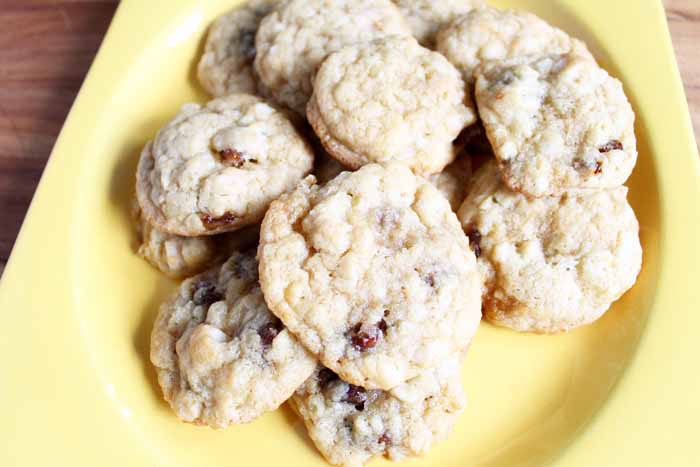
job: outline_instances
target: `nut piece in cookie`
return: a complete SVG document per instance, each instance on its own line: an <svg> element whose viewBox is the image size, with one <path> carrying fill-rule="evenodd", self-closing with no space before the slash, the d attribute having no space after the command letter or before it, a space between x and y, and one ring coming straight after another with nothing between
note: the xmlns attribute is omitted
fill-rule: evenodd
<svg viewBox="0 0 700 467"><path fill-rule="evenodd" d="M329 56L319 68L314 81L314 92L307 108L309 121L328 153L345 165L356 168L368 163L396 161L408 166L417 174L426 175L440 171L455 158L454 141L462 129L476 120L474 108L459 73L443 56L422 47L412 38L394 36L347 47Z"/></svg>
<svg viewBox="0 0 700 467"><path fill-rule="evenodd" d="M151 360L157 370L159 382L165 398L180 419L188 422L222 428L231 424L246 423L282 404L314 371L317 362L267 309L258 283L255 250L244 253L235 253L224 265L183 282L176 294L169 302L161 306L151 337Z"/></svg>
<svg viewBox="0 0 700 467"><path fill-rule="evenodd" d="M467 13L473 9L484 7L487 3L483 0L392 0L400 9L410 27L413 34L422 45L432 48L435 44L435 37L438 31L459 16Z"/></svg>
<svg viewBox="0 0 700 467"><path fill-rule="evenodd" d="M566 331L595 321L634 284L641 267L642 252L638 235L639 227L634 213L626 200L627 188L621 187L604 191L579 194L566 194L561 197L529 198L522 194L510 191L502 182L495 162L488 162L475 176L473 189L459 210L459 216L473 249L478 252L478 262L485 284L483 303L484 317L493 323L520 331L543 333Z"/></svg>
<svg viewBox="0 0 700 467"><path fill-rule="evenodd" d="M236 93L248 93L253 94L260 91L259 84L254 72L253 63L256 54L255 45L255 36L262 18L270 12L275 2L274 0L249 0L248 2L232 10L221 16L213 23L209 29L204 51L198 65L198 80L208 93L215 97Z"/></svg>
<svg viewBox="0 0 700 467"><path fill-rule="evenodd" d="M550 25L533 14L514 10L501 10L490 7L472 9L469 13L456 19L448 26L439 32L437 38L437 50L441 53L462 72L464 79L471 84L475 81L474 72L483 63L491 61L499 61L531 55L561 54L573 50L592 59L585 45L580 41L573 39L561 30Z"/></svg>
<svg viewBox="0 0 700 467"><path fill-rule="evenodd" d="M345 382L329 369L321 367L296 391L290 401L296 411L305 422L309 435L321 453L331 464L346 466L360 466L374 457L385 455L394 461L426 454L434 443L447 437L459 415L466 405L466 398L462 390L458 364L455 359L451 359L434 369L428 370L389 391L369 390Z"/></svg>
<svg viewBox="0 0 700 467"><path fill-rule="evenodd" d="M606 189L622 185L632 172L637 158L633 111L620 83L594 62L585 57L570 53L508 63L500 63L484 66L478 74L475 93L481 118L506 182L513 189L534 196L559 195L571 189Z"/></svg>
<svg viewBox="0 0 700 467"><path fill-rule="evenodd" d="M255 96L244 94L235 94L213 100L204 106L189 104L159 131L154 141L147 144L142 152L137 171L136 192L143 217L160 230L182 236L211 235L236 230L260 221L271 201L294 186L313 169L314 154L310 147L283 113Z"/></svg>
<svg viewBox="0 0 700 467"><path fill-rule="evenodd" d="M466 349L479 324L481 313L480 295L482 286L475 259L457 218L446 199L432 185L403 166L370 164L354 172L343 172L320 188L310 176L292 192L273 202L262 224L259 250L261 283L268 306L320 361L350 383L367 388L390 389Z"/></svg>
<svg viewBox="0 0 700 467"><path fill-rule="evenodd" d="M306 104L312 92L312 76L318 66L328 54L348 45L394 34L410 35L410 30L396 6L389 0L290 0L281 4L273 12L263 19L256 36L256 48L255 69L263 83L275 99L301 115L305 115Z"/></svg>

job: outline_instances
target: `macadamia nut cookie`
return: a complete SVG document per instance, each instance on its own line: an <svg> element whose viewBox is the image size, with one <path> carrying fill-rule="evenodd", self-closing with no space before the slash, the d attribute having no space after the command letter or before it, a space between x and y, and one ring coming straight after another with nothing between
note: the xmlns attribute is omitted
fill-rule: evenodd
<svg viewBox="0 0 700 467"><path fill-rule="evenodd" d="M467 403L461 385L458 362L454 358L434 369L428 370L389 391L369 390L345 382L329 369L321 367L296 391L290 402L305 423L311 438L321 453L331 464L352 467L360 466L375 456L385 455L394 461L424 455L434 443L447 437L459 415Z"/></svg>
<svg viewBox="0 0 700 467"><path fill-rule="evenodd" d="M272 10L275 0L249 0L248 2L219 17L212 25L209 30L203 54L198 65L198 79L207 92L215 97L238 93L254 94L260 92L258 80L254 73L253 62L256 54L255 43L255 36L262 18Z"/></svg>
<svg viewBox="0 0 700 467"><path fill-rule="evenodd" d="M204 106L189 104L158 132L154 141L147 144L142 152L137 171L136 191L143 217L159 229L169 233L186 236L210 235L235 230L260 221L271 201L294 186L313 169L314 153L283 113L255 96L243 94L237 94L211 101Z"/></svg>
<svg viewBox="0 0 700 467"><path fill-rule="evenodd" d="M407 22L413 34L421 44L427 47L433 47L435 43L435 36L439 30L457 17L467 13L473 9L483 7L487 4L482 0L392 0L398 6Z"/></svg>
<svg viewBox="0 0 700 467"><path fill-rule="evenodd" d="M485 283L483 306L484 317L493 323L520 331L547 333L565 331L595 321L634 284L641 267L642 253L639 238L639 226L634 213L626 200L627 187L620 187L609 190L579 194L566 194L561 197L529 198L522 194L510 191L502 182L495 162L489 162L475 176L474 187L459 211L460 219L476 253Z"/></svg>
<svg viewBox="0 0 700 467"><path fill-rule="evenodd" d="M498 61L531 55L535 56L565 53L575 49L579 54L592 58L583 43L570 37L563 31L550 25L535 15L527 12L512 10L501 10L489 7L475 9L453 21L450 25L439 32L437 38L437 50L441 53L462 72L464 79L473 84L475 70L483 63L491 61Z"/></svg>
<svg viewBox="0 0 700 467"><path fill-rule="evenodd" d="M468 241L446 199L429 183L398 163L384 167L372 163L354 172L344 172L320 188L310 176L292 192L273 202L262 224L259 251L261 283L268 306L320 361L350 383L368 388L390 389L466 349L479 324L481 313L481 282Z"/></svg>
<svg viewBox="0 0 700 467"><path fill-rule="evenodd" d="M348 45L394 34L410 35L410 30L398 9L390 0L286 0L262 21L256 37L256 49L255 68L261 80L276 100L304 116L306 104L312 93L312 74L327 55Z"/></svg>
<svg viewBox="0 0 700 467"><path fill-rule="evenodd" d="M155 366L164 396L179 418L185 421L220 428L233 424L248 422L268 411L276 409L312 374L317 362L267 309L257 279L257 264L253 250L246 253L235 253L224 265L183 282L174 298L161 307L151 337L151 361Z"/></svg>
<svg viewBox="0 0 700 467"><path fill-rule="evenodd" d="M522 63L487 65L479 72L475 92L481 118L506 182L511 189L535 196L558 195L572 189L605 189L620 186L626 181L636 164L637 154L634 130L634 113L626 97L620 82L588 58L573 54L551 55Z"/></svg>
<svg viewBox="0 0 700 467"><path fill-rule="evenodd" d="M426 175L440 171L456 157L453 143L463 128L474 122L476 117L470 97L458 72L443 56L422 47L411 37L394 36L347 47L330 55L322 64L314 81L314 92L307 109L309 121L328 153L349 167L356 168L368 163L396 161L408 166L417 174Z"/></svg>

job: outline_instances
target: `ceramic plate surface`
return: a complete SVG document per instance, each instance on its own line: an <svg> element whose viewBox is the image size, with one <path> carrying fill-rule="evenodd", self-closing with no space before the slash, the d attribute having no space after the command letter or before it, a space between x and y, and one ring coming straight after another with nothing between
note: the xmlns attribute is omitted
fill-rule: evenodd
<svg viewBox="0 0 700 467"><path fill-rule="evenodd" d="M220 431L180 423L163 401L148 356L149 336L159 303L176 287L134 254L135 235L130 225L129 206L140 147L187 101L207 101L194 76L207 25L236 1L123 0L53 152L0 285L0 466L321 466L326 465L307 437L304 428L286 406L249 424ZM586 41L600 63L621 80L636 112L640 159L629 184L630 199L640 221L645 263L637 284L596 324L559 336L525 335L483 324L463 364L463 378L470 403L449 440L438 444L426 457L405 465L466 466L700 466L697 423L700 418L700 301L698 297L700 220L699 160L661 3L651 0L492 1L495 5L527 9Z"/></svg>

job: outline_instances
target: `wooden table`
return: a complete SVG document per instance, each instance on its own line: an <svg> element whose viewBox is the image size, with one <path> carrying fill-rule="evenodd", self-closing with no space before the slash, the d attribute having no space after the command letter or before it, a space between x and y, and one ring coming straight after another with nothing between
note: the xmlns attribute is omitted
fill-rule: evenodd
<svg viewBox="0 0 700 467"><path fill-rule="evenodd" d="M2 218L0 225L0 274L8 257L50 151L117 6L117 0L0 0L0 211ZM700 52L696 49L700 43L700 0L664 0L679 64L683 75L694 124L696 135L700 135Z"/></svg>

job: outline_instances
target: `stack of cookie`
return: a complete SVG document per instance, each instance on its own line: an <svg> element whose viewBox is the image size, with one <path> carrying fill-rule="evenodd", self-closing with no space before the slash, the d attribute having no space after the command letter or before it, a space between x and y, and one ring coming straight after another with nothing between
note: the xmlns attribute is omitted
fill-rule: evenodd
<svg viewBox="0 0 700 467"><path fill-rule="evenodd" d="M198 70L200 82L215 99L206 104L188 104L144 147L137 170L134 215L142 240L139 253L163 273L186 281L160 311L152 333L151 358L166 399L180 419L217 428L248 422L289 400L321 453L334 465L358 465L384 453L392 459L421 455L448 434L465 405L459 367L483 314L489 321L521 331L556 332L594 321L635 281L641 262L637 223L622 186L636 162L632 112L620 84L598 66L585 45L530 14L492 9L482 1L364 0L253 0L219 18L211 27Z"/></svg>
<svg viewBox="0 0 700 467"><path fill-rule="evenodd" d="M634 283L642 265L638 222L627 200L627 188L622 185L632 173L637 157L633 112L619 81L600 68L584 44L529 13L482 8L462 16L438 33L437 47L460 71L473 88L480 117L494 155L473 177L471 191L459 210L459 217L477 253L484 284L483 316L490 322L521 331L544 333L565 331L595 321Z"/></svg>

